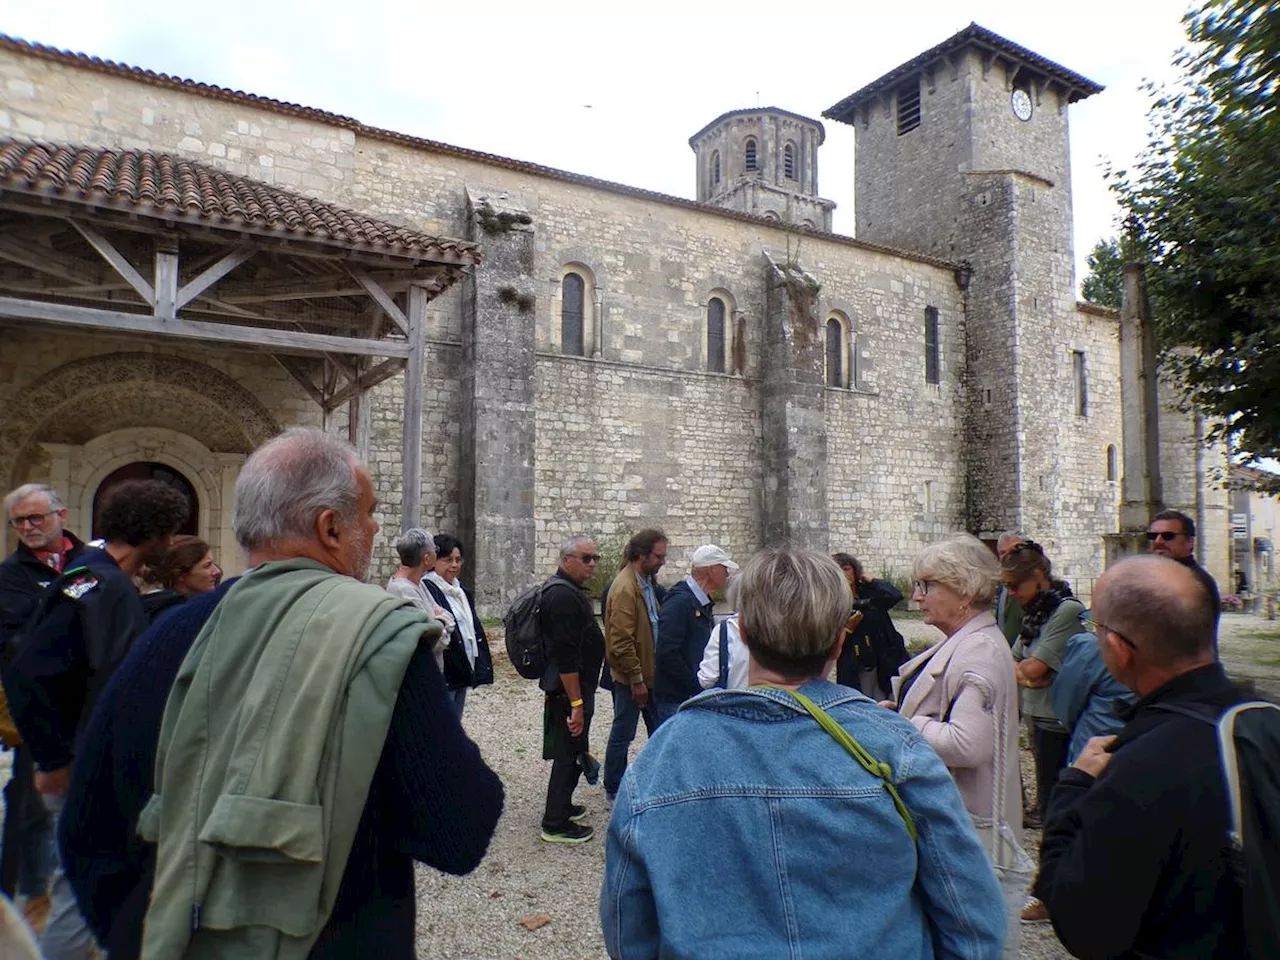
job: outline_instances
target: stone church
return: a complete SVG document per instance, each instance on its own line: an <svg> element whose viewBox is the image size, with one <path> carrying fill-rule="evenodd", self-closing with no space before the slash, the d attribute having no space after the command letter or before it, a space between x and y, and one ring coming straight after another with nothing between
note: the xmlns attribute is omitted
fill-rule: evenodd
<svg viewBox="0 0 1280 960"><path fill-rule="evenodd" d="M66 494L73 531L90 533L100 492L121 476L161 476L185 489L194 505L190 528L210 541L229 571L243 565L229 530L233 485L247 453L281 427L310 423L350 436L374 468L386 541L406 522L461 535L482 604L490 610L553 567L563 537L660 524L672 538L673 572L684 549L712 540L739 557L778 539L860 555L871 573L905 575L915 552L930 539L961 528L987 538L1016 527L1044 543L1062 574L1086 594L1104 564L1104 536L1117 530L1123 450L1118 313L1076 300L1068 135L1069 106L1102 87L975 24L825 109L823 117L856 129L855 183L856 239L834 234L817 178L823 123L776 107L728 111L691 137L697 200L684 199L367 126L351 118L4 37L0 48L0 485L47 480ZM1227 496L1211 482L1223 458L1199 442L1201 423L1167 408L1162 455L1165 500L1199 519L1203 560L1221 581L1227 576ZM394 564L384 543L380 573Z"/></svg>

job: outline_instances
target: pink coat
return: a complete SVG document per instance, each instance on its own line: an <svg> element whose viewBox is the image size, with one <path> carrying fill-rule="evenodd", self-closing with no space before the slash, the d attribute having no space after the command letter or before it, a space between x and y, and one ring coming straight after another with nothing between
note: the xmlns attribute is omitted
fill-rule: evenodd
<svg viewBox="0 0 1280 960"><path fill-rule="evenodd" d="M1014 665L1008 644L990 613L981 613L966 623L955 634L903 664L892 685L895 700L908 677L919 674L899 704L899 714L911 720L942 759L953 776L967 810L975 817L990 819L993 814L993 786L996 743L996 716L1003 715L1005 746L1005 817L1016 837L1021 838L1022 810L1018 760L1018 700Z"/></svg>

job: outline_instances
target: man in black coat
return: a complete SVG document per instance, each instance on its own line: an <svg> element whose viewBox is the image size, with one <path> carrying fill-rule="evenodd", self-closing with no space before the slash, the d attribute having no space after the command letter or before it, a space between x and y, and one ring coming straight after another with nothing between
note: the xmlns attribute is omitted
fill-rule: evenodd
<svg viewBox="0 0 1280 960"><path fill-rule="evenodd" d="M579 759L588 754L590 725L594 710L595 690L604 657L604 640L590 602L582 588L594 574L600 557L593 539L580 535L569 538L561 545L559 569L546 583L539 614L540 633L547 649L548 668L540 684L545 693L543 728L543 758L553 761L540 833L545 842L581 844L592 839L595 831L580 822L587 812L585 807L573 803L573 795L584 769Z"/></svg>
<svg viewBox="0 0 1280 960"><path fill-rule="evenodd" d="M17 549L0 564L0 663L7 664L16 653L16 643L10 644L30 615L42 593L66 566L75 564L85 545L64 529L68 510L55 490L45 484L26 484L9 493L4 500L4 515L20 540ZM10 780L4 789L5 809L12 812L4 819L4 837L0 841L0 892L26 898L30 920L48 907L47 891L55 856L51 818L33 785L34 769L28 748L17 746L14 753Z"/></svg>
<svg viewBox="0 0 1280 960"><path fill-rule="evenodd" d="M85 547L43 593L16 640L17 653L4 672L3 681L13 717L35 764L34 785L56 818L70 786L72 763L96 701L135 639L148 627L148 618L131 577L144 565L159 560L188 514L187 499L175 489L157 480L122 482L106 495L97 517L105 543L102 547ZM85 956L93 944L63 872L54 872L51 912L40 946L52 958Z"/></svg>
<svg viewBox="0 0 1280 960"><path fill-rule="evenodd" d="M1196 561L1195 552L1196 528L1191 516L1176 510L1164 510L1153 517L1147 536L1153 554L1167 557L1183 565L1199 578L1211 596L1215 619L1215 634L1217 621L1221 613L1220 591L1213 577Z"/></svg>
<svg viewBox="0 0 1280 960"><path fill-rule="evenodd" d="M703 692L696 676L714 623L712 594L725 590L731 575L739 567L724 550L713 544L698 546L693 555L690 574L668 591L660 609L658 636L655 648L655 697L659 724L673 715L684 701Z"/></svg>
<svg viewBox="0 0 1280 960"><path fill-rule="evenodd" d="M1041 867L1035 893L1045 904L1059 938L1073 955L1084 958L1137 956L1199 958L1243 956L1242 896L1231 867L1228 806L1215 727L1174 710L1197 706L1219 712L1244 699L1226 677L1214 653L1214 600L1199 576L1170 559L1149 555L1129 558L1109 569L1095 587L1092 615L1102 658L1110 673L1139 697L1119 735L1091 739L1072 767L1063 771L1052 794L1041 851Z"/></svg>

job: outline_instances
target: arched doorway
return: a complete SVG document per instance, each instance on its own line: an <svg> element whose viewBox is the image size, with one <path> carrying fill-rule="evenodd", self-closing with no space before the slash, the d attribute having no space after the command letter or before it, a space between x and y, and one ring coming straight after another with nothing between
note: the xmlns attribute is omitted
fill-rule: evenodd
<svg viewBox="0 0 1280 960"><path fill-rule="evenodd" d="M176 488L188 501L188 516L186 522L177 532L181 534L197 535L199 527L199 503L193 485L181 472L161 462L140 461L127 464L113 471L98 486L93 496L92 535L95 539L101 536L98 519L101 504L106 494L119 483L130 480L158 480Z"/></svg>

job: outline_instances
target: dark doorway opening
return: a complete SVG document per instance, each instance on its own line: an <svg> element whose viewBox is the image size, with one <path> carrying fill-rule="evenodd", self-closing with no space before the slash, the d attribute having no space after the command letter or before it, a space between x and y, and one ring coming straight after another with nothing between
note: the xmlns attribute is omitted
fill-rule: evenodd
<svg viewBox="0 0 1280 960"><path fill-rule="evenodd" d="M198 501L192 484L179 472L170 466L156 462L134 462L121 467L109 474L99 485L94 494L93 503L92 535L95 539L101 536L98 519L102 502L106 494L121 482L132 480L158 480L171 486L184 495L188 504L188 517L186 523L176 532L180 534L197 535L199 519L198 514Z"/></svg>

